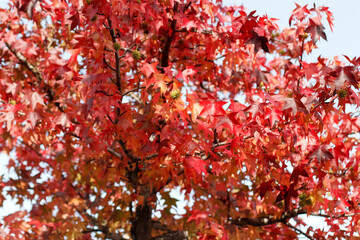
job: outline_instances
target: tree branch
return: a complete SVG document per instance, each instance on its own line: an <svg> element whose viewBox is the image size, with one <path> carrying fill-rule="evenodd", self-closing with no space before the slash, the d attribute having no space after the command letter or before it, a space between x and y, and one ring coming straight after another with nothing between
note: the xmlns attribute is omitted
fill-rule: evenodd
<svg viewBox="0 0 360 240"><path fill-rule="evenodd" d="M281 222L284 222L289 219L292 218L296 217L301 214L305 214L308 212L304 209L294 209L294 210L287 212L283 213L283 214L280 218L276 218L272 216L257 218L240 218L234 219L229 221L230 224L235 225L240 227L247 226L265 226L270 225Z"/></svg>
<svg viewBox="0 0 360 240"><path fill-rule="evenodd" d="M120 71L120 57L118 51L116 51L114 52L115 58L115 67L114 69L116 77L116 83L118 90L120 93L121 96L122 94L121 76ZM109 17L108 18L108 26L107 26L104 24L107 29L109 30L113 43L114 43L118 42L116 40L117 36L114 29L112 27L112 23Z"/></svg>
<svg viewBox="0 0 360 240"><path fill-rule="evenodd" d="M169 232L159 236L155 237L154 237L150 240L183 240L188 239L186 235L183 231L172 231L174 232Z"/></svg>
<svg viewBox="0 0 360 240"><path fill-rule="evenodd" d="M272 216L263 217L259 218L240 218L234 219L229 221L229 224L235 225L240 227L249 226L265 226L275 224L280 222L286 224L287 220L298 216L299 215L303 214L307 214L307 210L305 209L294 209L294 210L283 213L283 215L279 218L275 218ZM329 218L346 218L355 216L357 214L344 214L332 216L330 215L318 213L311 213L308 215Z"/></svg>
<svg viewBox="0 0 360 240"><path fill-rule="evenodd" d="M127 149L126 144L122 139L118 139L117 141L118 141L122 149L126 155L132 162L136 162L141 161L141 158L137 157L138 156L133 155L129 149Z"/></svg>
<svg viewBox="0 0 360 240"><path fill-rule="evenodd" d="M43 81L40 73L37 68L33 65L29 63L29 62L26 58L22 53L18 52L12 48L12 47L9 43L5 42L6 47L8 48L10 52L12 52L21 63L25 65L28 70L39 80L37 81Z"/></svg>
<svg viewBox="0 0 360 240"><path fill-rule="evenodd" d="M330 215L318 213L312 213L309 215L314 216L328 218L347 218L352 217L358 214L344 214L332 216Z"/></svg>
<svg viewBox="0 0 360 240"><path fill-rule="evenodd" d="M159 70L163 71L163 68L165 68L170 65L168 63L169 55L171 44L175 36L176 32L176 26L177 20L173 19L171 22L170 28L170 32L168 37L165 43L165 45L163 49L163 53L161 59L160 58L160 63ZM178 4L176 1L174 4L173 12L174 10L174 16L178 9Z"/></svg>
<svg viewBox="0 0 360 240"><path fill-rule="evenodd" d="M104 56L103 61L107 67L111 69L111 70L116 72L116 69L109 64L106 60Z"/></svg>
<svg viewBox="0 0 360 240"><path fill-rule="evenodd" d="M121 160L123 159L123 156L112 148L111 147L107 147L107 151L113 155Z"/></svg>
<svg viewBox="0 0 360 240"><path fill-rule="evenodd" d="M139 89L144 89L145 88L143 85L142 87L138 87L127 91L123 94L124 96L131 93L139 91Z"/></svg>

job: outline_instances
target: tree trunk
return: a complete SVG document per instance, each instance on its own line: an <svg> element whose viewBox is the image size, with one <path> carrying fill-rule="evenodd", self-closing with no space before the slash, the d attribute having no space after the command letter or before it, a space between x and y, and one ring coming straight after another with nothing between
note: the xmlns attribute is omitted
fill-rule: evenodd
<svg viewBox="0 0 360 240"><path fill-rule="evenodd" d="M132 239L135 240L150 240L151 238L151 217L152 211L151 207L145 199L143 205L137 206L136 209L136 215L134 221L133 219L132 228Z"/></svg>

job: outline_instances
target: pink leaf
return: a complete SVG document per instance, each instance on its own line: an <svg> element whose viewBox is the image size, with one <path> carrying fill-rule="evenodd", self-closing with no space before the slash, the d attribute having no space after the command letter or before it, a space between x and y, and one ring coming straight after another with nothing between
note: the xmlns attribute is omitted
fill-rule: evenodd
<svg viewBox="0 0 360 240"><path fill-rule="evenodd" d="M45 105L44 102L43 98L39 93L35 92L34 91L31 95L30 102L32 110L33 110L37 107L36 106L38 103L44 106Z"/></svg>

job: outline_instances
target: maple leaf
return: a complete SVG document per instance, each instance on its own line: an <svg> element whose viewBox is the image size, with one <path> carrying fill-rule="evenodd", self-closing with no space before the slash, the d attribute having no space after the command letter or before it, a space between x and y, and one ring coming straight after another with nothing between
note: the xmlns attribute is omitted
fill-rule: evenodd
<svg viewBox="0 0 360 240"><path fill-rule="evenodd" d="M266 110L265 119L269 119L270 123L270 126L274 126L275 123L280 122L282 115L283 112L282 111L278 109L274 109L266 108Z"/></svg>
<svg viewBox="0 0 360 240"><path fill-rule="evenodd" d="M306 33L310 33L313 41L316 43L320 38L320 37L327 41L327 38L324 30L325 28L324 26L317 24L311 19L308 21L310 21L309 25L305 30Z"/></svg>
<svg viewBox="0 0 360 240"><path fill-rule="evenodd" d="M7 86L6 91L6 92L11 93L13 95L17 94L15 93L18 92L19 88L19 85L16 83L7 83L8 88Z"/></svg>
<svg viewBox="0 0 360 240"><path fill-rule="evenodd" d="M156 72L156 67L157 63L150 64L146 63L140 68L140 71L144 73L147 78L149 78L151 75L152 74Z"/></svg>
<svg viewBox="0 0 360 240"><path fill-rule="evenodd" d="M240 32L245 33L249 33L255 29L255 28L259 26L257 19L258 17L253 15L257 12L256 11L252 11L247 15L245 23L242 26L240 30ZM246 16L246 13L245 14Z"/></svg>
<svg viewBox="0 0 360 240"><path fill-rule="evenodd" d="M194 169L194 170L197 175L201 175L203 172L206 176L207 174L206 166L209 165L203 160L198 158L192 157L187 157L184 161L186 164L188 168Z"/></svg>
<svg viewBox="0 0 360 240"><path fill-rule="evenodd" d="M205 118L209 117L207 116L212 116L226 114L225 110L223 109L223 105L224 105L227 103L223 101L214 102L212 101L200 101L199 103L204 107L200 113L199 116Z"/></svg>
<svg viewBox="0 0 360 240"><path fill-rule="evenodd" d="M191 213L191 215L188 219L187 222L191 222L191 221L195 220L196 225L200 225L198 224L202 221L206 221L208 218L208 213L204 211L197 210L193 210Z"/></svg>
<svg viewBox="0 0 360 240"><path fill-rule="evenodd" d="M6 112L8 113L4 113L1 117L1 121L6 123L7 129L8 132L11 127L12 123L15 118L15 117L14 113L10 112Z"/></svg>
<svg viewBox="0 0 360 240"><path fill-rule="evenodd" d="M30 19L34 18L33 17L33 12L36 6L37 8L39 0L24 0L23 3L19 9L21 11L23 11L27 13Z"/></svg>
<svg viewBox="0 0 360 240"><path fill-rule="evenodd" d="M285 185L275 186L275 187L279 192L275 201L275 203L277 203L283 200L284 200L285 206L285 210L289 210L290 208L291 197L292 198L297 198L298 196L298 192L294 189L295 185L294 183L293 183L288 186L289 185Z"/></svg>
<svg viewBox="0 0 360 240"><path fill-rule="evenodd" d="M261 84L262 83L269 84L268 80L264 72L258 69L255 70L256 82L259 87Z"/></svg>
<svg viewBox="0 0 360 240"><path fill-rule="evenodd" d="M34 110L36 108L37 104L40 104L44 106L45 104L43 98L39 93L35 92L34 91L31 95L30 100L32 110Z"/></svg>
<svg viewBox="0 0 360 240"><path fill-rule="evenodd" d="M161 95L162 94L163 94L167 91L168 87L167 86L167 82L169 82L169 79L163 74L161 74L155 73L153 77L146 83L147 88L148 87L153 85L156 88L160 88Z"/></svg>
<svg viewBox="0 0 360 240"><path fill-rule="evenodd" d="M215 115L215 116L218 120L218 122L216 126L216 130L217 129L220 127L226 127L230 129L232 131L234 131L234 126L238 125L239 124L236 118L237 113L235 112L233 112L228 114L222 115ZM221 132L220 129L219 131Z"/></svg>
<svg viewBox="0 0 360 240"><path fill-rule="evenodd" d="M254 44L254 50L256 54L260 48L265 52L269 53L268 40L267 38L263 36L259 36L255 31L252 31L252 35L254 35L245 43L248 44Z"/></svg>
<svg viewBox="0 0 360 240"><path fill-rule="evenodd" d="M189 104L186 109L191 112L191 119L194 123L195 122L198 116L201 112L203 109L203 108L200 103L195 101L196 100L192 98L191 95L188 95L188 99Z"/></svg>
<svg viewBox="0 0 360 240"><path fill-rule="evenodd" d="M298 96L295 96L295 98L284 98L282 99L285 103L282 110L291 109L293 114L295 115L298 112L305 112L303 113L308 114L308 110L307 110L305 105L304 104L299 98Z"/></svg>
<svg viewBox="0 0 360 240"><path fill-rule="evenodd" d="M355 57L352 59L351 60L348 56L344 55L343 55L347 60L355 66L359 66L360 64L360 57Z"/></svg>
<svg viewBox="0 0 360 240"><path fill-rule="evenodd" d="M80 23L80 17L78 12L75 13L75 14L70 17L69 18L70 22L71 20L71 27L70 25L71 30L72 30L77 27Z"/></svg>
<svg viewBox="0 0 360 240"><path fill-rule="evenodd" d="M252 114L253 115L251 115L253 119L259 114L263 114L264 112L264 110L263 107L266 106L262 103L257 103L255 102L250 105L250 106L243 110L246 112L248 112Z"/></svg>
<svg viewBox="0 0 360 240"><path fill-rule="evenodd" d="M179 74L175 77L179 79L181 78L187 83L189 83L188 76L194 75L197 72L194 69L194 67L187 67L184 71L180 72L179 73Z"/></svg>
<svg viewBox="0 0 360 240"><path fill-rule="evenodd" d="M307 3L306 5L302 7L296 3L295 2L296 7L292 12L292 13L289 19L289 24L291 27L292 22L294 19L295 18L301 21L309 14L310 14L310 12L307 7Z"/></svg>
<svg viewBox="0 0 360 240"><path fill-rule="evenodd" d="M54 123L63 126L61 127L66 127L70 126L70 121L69 121L67 116L66 113L62 113L62 114L58 116L54 119Z"/></svg>
<svg viewBox="0 0 360 240"><path fill-rule="evenodd" d="M299 176L308 177L310 176L307 173L305 169L305 165L301 165L296 167L295 167L291 175L290 180L290 181L294 181L295 183L298 182Z"/></svg>
<svg viewBox="0 0 360 240"><path fill-rule="evenodd" d="M34 128L38 120L41 118L38 113L34 112L30 112L32 113L29 113L26 119L28 121L31 123L32 128Z"/></svg>
<svg viewBox="0 0 360 240"><path fill-rule="evenodd" d="M265 194L269 191L273 191L273 185L272 185L275 180L273 179L266 182L263 182L261 183L259 188L256 190L258 191L261 198L264 198Z"/></svg>
<svg viewBox="0 0 360 240"><path fill-rule="evenodd" d="M330 75L335 76L336 76L335 83L335 88L338 89L345 87L345 83L351 84L357 87L357 80L353 72L354 71L354 67L353 66L349 66L341 67L340 66L336 68L335 71L331 72Z"/></svg>
<svg viewBox="0 0 360 240"><path fill-rule="evenodd" d="M313 150L307 155L307 158L310 159L316 158L319 162L329 160L334 158L333 154L329 151L330 147L331 146L323 145L318 145L320 146L315 146Z"/></svg>

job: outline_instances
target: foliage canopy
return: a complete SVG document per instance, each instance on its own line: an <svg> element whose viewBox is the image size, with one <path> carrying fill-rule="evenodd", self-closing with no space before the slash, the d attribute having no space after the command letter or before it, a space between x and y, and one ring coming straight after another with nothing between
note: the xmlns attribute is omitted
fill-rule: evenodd
<svg viewBox="0 0 360 240"><path fill-rule="evenodd" d="M12 0L9 9L0 10L0 113L0 147L9 154L16 154L7 166L15 173L1 178L2 203L7 195L15 199L18 205L30 200L32 209L22 210L5 217L1 232L3 239L90 239L94 238L147 240L155 239L292 239L301 234L311 239L354 238L359 230L359 169L358 136L360 122L356 112L345 111L346 105L359 106L359 59L349 59L344 63L337 58L329 59L318 57L316 61L304 61L303 56L311 53L319 41L326 40L325 27L333 27L331 12L325 7L296 6L290 18L288 28L279 29L275 19L247 12L243 7L225 6L220 1L164 0ZM329 231L306 226L300 215L322 216L329 226ZM184 215L176 212L177 201L170 192L175 189L182 191L193 204L186 207ZM162 201L163 207L153 214Z"/></svg>

